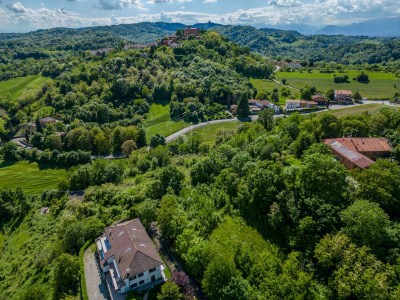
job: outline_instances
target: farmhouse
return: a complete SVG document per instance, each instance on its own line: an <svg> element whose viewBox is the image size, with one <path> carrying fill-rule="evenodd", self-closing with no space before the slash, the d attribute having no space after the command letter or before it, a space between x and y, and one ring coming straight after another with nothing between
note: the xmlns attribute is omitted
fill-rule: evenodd
<svg viewBox="0 0 400 300"><path fill-rule="evenodd" d="M336 139L329 139L322 141L331 147L332 153L347 169L351 170L357 167L361 169L365 168L374 163L377 158L382 158L389 157L392 147L386 138L340 138Z"/></svg>
<svg viewBox="0 0 400 300"><path fill-rule="evenodd" d="M270 62L276 66L281 67L287 67L288 65L289 64L285 61L272 61Z"/></svg>
<svg viewBox="0 0 400 300"><path fill-rule="evenodd" d="M339 101L337 102L342 103L352 102L352 101L351 97L352 93L351 91L341 90L335 90L334 93L334 97L335 101Z"/></svg>
<svg viewBox="0 0 400 300"><path fill-rule="evenodd" d="M278 105L275 105L268 100L258 100L250 99L248 100L250 107L251 105L256 106L262 110L266 109L270 109L271 108L275 110L275 113L279 113L280 111L280 109Z"/></svg>
<svg viewBox="0 0 400 300"><path fill-rule="evenodd" d="M301 100L295 100L287 99L286 102L286 107L285 105L286 110L299 109L301 108Z"/></svg>
<svg viewBox="0 0 400 300"><path fill-rule="evenodd" d="M299 62L293 61L295 62L290 62L288 65L289 68L294 68L296 69L301 68L301 64Z"/></svg>
<svg viewBox="0 0 400 300"><path fill-rule="evenodd" d="M42 126L46 126L54 124L59 121L51 117L45 117L40 119L39 120L39 121Z"/></svg>
<svg viewBox="0 0 400 300"><path fill-rule="evenodd" d="M319 106L320 105L326 105L327 101L327 99L321 95L319 94L315 95L312 96L312 101L317 102Z"/></svg>
<svg viewBox="0 0 400 300"><path fill-rule="evenodd" d="M128 292L130 290L143 290L149 287L164 281L166 276L162 273L165 267L158 253L139 219L128 221L105 228L104 234L96 239L97 250L100 260L100 265L106 277L107 282L111 288L121 294Z"/></svg>

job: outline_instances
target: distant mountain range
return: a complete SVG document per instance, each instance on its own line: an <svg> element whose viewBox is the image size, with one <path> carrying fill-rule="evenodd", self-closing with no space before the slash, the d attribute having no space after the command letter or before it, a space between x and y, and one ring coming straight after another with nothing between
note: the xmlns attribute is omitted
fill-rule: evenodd
<svg viewBox="0 0 400 300"><path fill-rule="evenodd" d="M342 26L330 25L323 28L317 31L316 34L337 35L337 34L350 35L354 36L357 35L361 35L373 37L400 37L400 17L393 18L382 18L370 20L359 23L354 23L346 26Z"/></svg>

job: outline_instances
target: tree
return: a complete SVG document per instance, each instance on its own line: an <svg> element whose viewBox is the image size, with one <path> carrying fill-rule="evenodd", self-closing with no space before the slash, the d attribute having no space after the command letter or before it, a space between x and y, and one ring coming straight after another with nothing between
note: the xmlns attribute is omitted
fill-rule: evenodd
<svg viewBox="0 0 400 300"><path fill-rule="evenodd" d="M258 120L264 127L267 131L271 131L273 129L274 125L274 120L275 110L272 108L264 110L263 110L258 114L259 118Z"/></svg>
<svg viewBox="0 0 400 300"><path fill-rule="evenodd" d="M331 88L329 88L325 90L325 97L329 100L333 101L334 99L334 90Z"/></svg>
<svg viewBox="0 0 400 300"><path fill-rule="evenodd" d="M61 137L58 135L48 135L45 140L45 141L44 145L46 149L54 150L55 149L59 151L62 151L63 144L62 143Z"/></svg>
<svg viewBox="0 0 400 300"><path fill-rule="evenodd" d="M271 99L274 104L278 103L279 101L279 93L277 92L273 92L272 96L271 94Z"/></svg>
<svg viewBox="0 0 400 300"><path fill-rule="evenodd" d="M190 283L189 278L184 272L180 271L181 272L173 272L171 275L171 282L175 283L180 289L181 292L186 293L190 288Z"/></svg>
<svg viewBox="0 0 400 300"><path fill-rule="evenodd" d="M357 81L363 83L368 83L369 81L369 77L363 70L361 73L356 76Z"/></svg>
<svg viewBox="0 0 400 300"><path fill-rule="evenodd" d="M7 142L1 147L0 152L0 153L4 155L4 159L9 160L15 160L18 158L17 151L18 148L16 143L11 142Z"/></svg>
<svg viewBox="0 0 400 300"><path fill-rule="evenodd" d="M394 274L392 267L377 260L375 256L370 253L368 248L355 246L344 233L339 233L334 236L328 234L316 245L315 256L317 260L317 268L320 275L328 281L330 286L336 294L332 298L341 299L390 299L391 284Z"/></svg>
<svg viewBox="0 0 400 300"><path fill-rule="evenodd" d="M109 153L110 149L110 145L109 141L105 136L103 132L101 132L95 136L94 145L97 153L100 154L105 154Z"/></svg>
<svg viewBox="0 0 400 300"><path fill-rule="evenodd" d="M175 193L176 194L178 195L180 190L181 190L182 184L185 178L185 174L175 166L171 165L168 165L168 166L162 169L159 175L159 179L161 183L162 191L164 193L166 192L168 187L171 187Z"/></svg>
<svg viewBox="0 0 400 300"><path fill-rule="evenodd" d="M158 146L164 146L166 143L165 138L161 135L158 133L151 138L150 143L150 147L152 148L156 148Z"/></svg>
<svg viewBox="0 0 400 300"><path fill-rule="evenodd" d="M43 131L40 120L39 119L38 117L35 122L36 128L36 132L38 132L42 133Z"/></svg>
<svg viewBox="0 0 400 300"><path fill-rule="evenodd" d="M230 300L248 300L249 298L249 292L251 288L250 285L247 280L246 280L241 277L233 277L228 285L223 288L223 299Z"/></svg>
<svg viewBox="0 0 400 300"><path fill-rule="evenodd" d="M379 206L379 204L363 200L358 200L341 213L341 218L344 225L343 231L348 236L356 243L361 246L365 245L373 248L381 243L385 237L386 230L390 223L388 215Z"/></svg>
<svg viewBox="0 0 400 300"><path fill-rule="evenodd" d="M224 292L224 288L228 286L233 278L239 275L237 270L233 261L226 257L215 257L208 266L204 274L204 278L202 282L203 288L207 296L211 299L222 299Z"/></svg>
<svg viewBox="0 0 400 300"><path fill-rule="evenodd" d="M169 282L171 281L167 282L161 287L161 293L157 295L157 299L160 300L181 300L185 299L184 295L180 292L179 287L173 282Z"/></svg>
<svg viewBox="0 0 400 300"><path fill-rule="evenodd" d="M181 212L175 199L175 196L171 195L166 195L161 200L157 218L157 221L162 232L163 237L167 239L175 239L182 231L186 222L185 218Z"/></svg>
<svg viewBox="0 0 400 300"><path fill-rule="evenodd" d="M55 289L55 295L61 295L64 293L68 293L71 291L76 294L79 284L79 278L80 270L78 257L69 254L63 253L55 260L54 269L54 278L53 282Z"/></svg>
<svg viewBox="0 0 400 300"><path fill-rule="evenodd" d="M137 149L136 143L132 140L128 140L124 142L121 147L122 151L122 153L126 155L130 155L131 153Z"/></svg>
<svg viewBox="0 0 400 300"><path fill-rule="evenodd" d="M246 93L243 93L238 103L236 111L238 119L239 118L247 118L250 114L250 110L249 106L248 97Z"/></svg>
<svg viewBox="0 0 400 300"><path fill-rule="evenodd" d="M40 284L41 283L36 282L34 285L25 290L20 299L23 300L31 300L46 299L47 297L47 292L45 287Z"/></svg>
<svg viewBox="0 0 400 300"><path fill-rule="evenodd" d="M356 102L360 101L362 98L361 94L357 91L352 95L352 97L355 101L356 99Z"/></svg>
<svg viewBox="0 0 400 300"><path fill-rule="evenodd" d="M282 84L285 85L286 85L286 81L288 81L286 79L282 79Z"/></svg>
<svg viewBox="0 0 400 300"><path fill-rule="evenodd" d="M308 89L304 89L301 93L301 98L302 100L306 100L310 101L312 99L312 95L310 90Z"/></svg>

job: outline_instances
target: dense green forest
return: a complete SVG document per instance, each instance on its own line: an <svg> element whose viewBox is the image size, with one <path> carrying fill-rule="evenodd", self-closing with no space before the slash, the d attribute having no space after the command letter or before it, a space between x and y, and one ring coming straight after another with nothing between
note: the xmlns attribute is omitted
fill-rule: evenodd
<svg viewBox="0 0 400 300"><path fill-rule="evenodd" d="M201 38L184 40L182 48L154 47L144 50L122 50L126 40L146 31L151 39L158 33L147 27L137 34L126 25L77 30L57 29L26 34L5 35L0 38L6 49L0 53L0 85L0 137L2 141L0 168L24 160L37 163L37 178L45 170L63 168L57 188L40 193L23 191L16 181L14 189L0 189L0 299L49 299L78 300L85 295L82 252L107 227L123 219L139 218L148 230L152 224L159 228L163 238L174 251L187 272L209 299L238 300L289 299L400 299L400 109L387 106L340 118L328 112L304 115L274 116L274 110L263 110L256 121L232 123L236 126L218 130L211 141L196 133L183 135L168 144L159 132L148 136L149 128L164 121L189 124L230 116L225 111L232 103L238 103L238 115L247 116L249 97L264 99L270 95L264 90L261 94L249 79L268 79L275 67L259 53L275 48L278 54L295 58L294 52L281 52L283 45L305 41L299 54L306 61L313 42L326 50L340 43L353 48L355 60L364 37L305 37L296 32L262 29L264 36L258 41L272 45L255 52L258 42L252 44L251 28L244 27L246 42L232 41L242 37L237 29L229 27L228 37L211 30L203 32ZM393 147L391 158L379 160L367 169L349 171L331 156L331 150L321 139L346 136L355 131L361 136L387 137ZM161 289L158 299L193 299L192 289L181 284L176 274ZM27 150L8 140L17 132L34 148ZM111 153L126 153L126 158L115 160L91 157ZM180 29L178 24L157 23L163 28L160 35ZM115 49L101 55L90 55L89 49L110 46ZM42 126L38 118L52 116L60 121L52 125ZM68 191L84 191L84 201L68 197ZM396 46L396 41L376 40L376 47ZM44 207L49 207L49 213L41 213ZM35 125L35 130L25 130L29 126ZM65 35L65 44L58 39ZM321 49L310 53L315 56Z"/></svg>

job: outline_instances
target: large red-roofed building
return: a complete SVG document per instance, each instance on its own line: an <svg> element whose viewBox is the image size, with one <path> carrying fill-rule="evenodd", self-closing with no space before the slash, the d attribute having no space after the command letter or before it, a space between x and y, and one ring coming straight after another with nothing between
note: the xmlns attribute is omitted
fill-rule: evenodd
<svg viewBox="0 0 400 300"><path fill-rule="evenodd" d="M357 167L363 169L374 163L374 159L389 157L392 147L386 138L339 138L335 139L327 139L322 141L330 146L333 154L347 169L351 170L357 168Z"/></svg>

